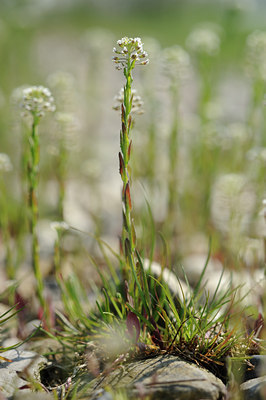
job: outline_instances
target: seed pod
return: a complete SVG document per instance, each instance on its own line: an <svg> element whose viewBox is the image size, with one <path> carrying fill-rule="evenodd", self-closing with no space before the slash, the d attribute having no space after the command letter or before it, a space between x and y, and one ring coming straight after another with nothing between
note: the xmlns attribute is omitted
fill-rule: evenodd
<svg viewBox="0 0 266 400"><path fill-rule="evenodd" d="M127 261L129 261L129 260L131 256L131 247L130 242L128 238L126 238L125 241L125 256Z"/></svg>
<svg viewBox="0 0 266 400"><path fill-rule="evenodd" d="M122 180L125 174L125 167L123 157L120 151L119 154L119 171L122 178Z"/></svg>
<svg viewBox="0 0 266 400"><path fill-rule="evenodd" d="M132 119L131 115L129 115L128 122L128 130L130 130L132 121Z"/></svg>
<svg viewBox="0 0 266 400"><path fill-rule="evenodd" d="M125 109L123 103L121 105L121 119L124 124L125 118Z"/></svg>
<svg viewBox="0 0 266 400"><path fill-rule="evenodd" d="M128 162L130 159L131 149L132 145L132 141L131 139L129 144L128 151Z"/></svg>
<svg viewBox="0 0 266 400"><path fill-rule="evenodd" d="M123 120L122 122L122 132L124 136L126 132L126 126Z"/></svg>
<svg viewBox="0 0 266 400"><path fill-rule="evenodd" d="M121 236L119 236L119 247L120 255L123 255L124 251L123 253L123 245Z"/></svg>
<svg viewBox="0 0 266 400"><path fill-rule="evenodd" d="M129 208L131 212L132 206L130 193L129 182L126 184L125 191L125 195L124 193L126 208L129 207Z"/></svg>
<svg viewBox="0 0 266 400"><path fill-rule="evenodd" d="M131 237L133 245L136 246L136 234L133 222L132 221L131 228Z"/></svg>
<svg viewBox="0 0 266 400"><path fill-rule="evenodd" d="M127 231L128 229L128 227L126 217L124 211L122 213L123 222L123 226Z"/></svg>

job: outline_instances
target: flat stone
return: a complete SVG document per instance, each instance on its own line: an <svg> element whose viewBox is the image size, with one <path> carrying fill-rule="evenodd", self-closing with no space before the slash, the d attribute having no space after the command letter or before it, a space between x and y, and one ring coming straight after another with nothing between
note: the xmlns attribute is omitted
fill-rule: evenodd
<svg viewBox="0 0 266 400"><path fill-rule="evenodd" d="M26 380L22 379L18 376L18 372L22 372L27 370L28 375L35 380L40 381L40 376L39 371L47 362L45 358L32 351L29 351L14 349L8 351L0 353L0 357L1 356L11 361L0 360L0 390L3 395L8 398L12 396L17 390L27 384ZM25 392L30 390L26 389L25 388Z"/></svg>
<svg viewBox="0 0 266 400"><path fill-rule="evenodd" d="M266 376L262 376L262 377L254 379L251 379L243 383L240 387L243 392L244 396L244 400L265 400L266 398Z"/></svg>
<svg viewBox="0 0 266 400"><path fill-rule="evenodd" d="M225 386L220 379L216 378L212 373L191 363L186 362L175 356L167 354L145 359L135 361L128 363L113 371L108 375L97 380L94 386L94 392L109 385L115 390L121 388L127 389L129 395L151 395L151 398L156 400L163 399L196 400L200 399L217 400L223 397L226 392Z"/></svg>
<svg viewBox="0 0 266 400"><path fill-rule="evenodd" d="M27 393L24 393L24 391L19 391L21 392L17 392L12 399L13 400L54 400L54 396L51 394L44 392L39 392L29 393L27 390Z"/></svg>

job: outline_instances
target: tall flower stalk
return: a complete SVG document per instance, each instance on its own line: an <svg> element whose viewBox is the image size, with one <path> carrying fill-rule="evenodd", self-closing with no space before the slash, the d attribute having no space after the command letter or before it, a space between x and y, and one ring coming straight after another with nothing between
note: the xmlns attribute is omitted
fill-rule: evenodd
<svg viewBox="0 0 266 400"><path fill-rule="evenodd" d="M38 209L38 192L39 170L40 151L39 146L39 138L38 127L41 119L45 114L46 112L55 110L54 100L49 89L42 86L33 86L23 90L23 97L22 106L25 110L24 114L31 114L31 131L29 137L29 152L27 169L28 191L28 204L29 212L30 230L32 237L32 266L36 280L37 290L37 295L45 316L47 314L47 309L44 294L44 286L40 268L39 255L39 245L37 233Z"/></svg>
<svg viewBox="0 0 266 400"><path fill-rule="evenodd" d="M122 251L126 260L126 266L124 270L124 278L128 280L128 271L132 268L136 269L136 236L132 214L132 205L130 192L131 182L130 160L132 144L131 136L132 118L132 104L133 100L132 85L133 79L132 72L136 65L146 65L149 61L147 57L147 53L143 50L143 44L140 38L131 38L125 37L117 41L118 47L113 49L116 55L112 58L118 70L123 70L124 76L126 81L124 86L123 101L121 105L121 120L120 141L119 164L119 170L122 181L122 202L123 208L122 213L123 217L122 236Z"/></svg>

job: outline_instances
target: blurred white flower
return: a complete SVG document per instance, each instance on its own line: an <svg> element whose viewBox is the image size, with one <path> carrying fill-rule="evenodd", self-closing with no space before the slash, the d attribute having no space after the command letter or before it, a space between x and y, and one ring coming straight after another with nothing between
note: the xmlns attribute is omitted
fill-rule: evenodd
<svg viewBox="0 0 266 400"><path fill-rule="evenodd" d="M24 90L28 88L28 86L24 85L21 86L16 88L12 91L10 98L10 102L12 106L17 107L21 107L21 105L23 98L23 94Z"/></svg>
<svg viewBox="0 0 266 400"><path fill-rule="evenodd" d="M117 358L119 355L124 353L124 356L129 350L131 344L125 333L125 327L122 325L109 325L107 330L103 331L103 333L100 337L97 345L100 351L104 357L113 358Z"/></svg>
<svg viewBox="0 0 266 400"><path fill-rule="evenodd" d="M241 146L247 142L250 138L251 137L251 133L249 128L247 125L240 122L234 122L227 125L228 126L221 125L221 129L220 134L218 138L218 140L220 147L224 150L229 150L233 148Z"/></svg>
<svg viewBox="0 0 266 400"><path fill-rule="evenodd" d="M149 55L149 59L157 59L161 57L161 47L159 42L157 39L147 36L149 37L144 37L145 47Z"/></svg>
<svg viewBox="0 0 266 400"><path fill-rule="evenodd" d="M239 257L244 261L247 266L251 268L257 265L258 264L263 264L264 260L264 250L263 241L262 239L246 238L243 242L241 247L240 248L239 253Z"/></svg>
<svg viewBox="0 0 266 400"><path fill-rule="evenodd" d="M266 198L265 199L264 198L262 202L263 208L263 213L265 221L266 223Z"/></svg>
<svg viewBox="0 0 266 400"><path fill-rule="evenodd" d="M52 229L58 233L60 233L69 229L70 228L68 224L66 222L62 221L52 221L50 225Z"/></svg>
<svg viewBox="0 0 266 400"><path fill-rule="evenodd" d="M202 132L202 138L204 142L204 145L209 149L214 149L218 147L221 147L221 142L219 139L220 134L221 126L212 121L209 122L204 124L200 128Z"/></svg>
<svg viewBox="0 0 266 400"><path fill-rule="evenodd" d="M246 11L251 11L253 7L254 9L256 6L256 2L255 2L252 0L223 0L223 2L226 8L230 9L228 10Z"/></svg>
<svg viewBox="0 0 266 400"><path fill-rule="evenodd" d="M143 109L143 104L144 104L139 95L137 95L137 93L136 89L132 89L131 91L132 99L132 103L131 112L137 114L141 114L144 112ZM121 88L119 93L114 99L115 103L113 107L114 110L119 110L121 109L121 105L124 101L124 88Z"/></svg>
<svg viewBox="0 0 266 400"><path fill-rule="evenodd" d="M211 214L213 222L217 229L221 231L224 234L228 234L234 236L241 234L247 229L251 221L256 201L256 195L251 186L247 182L246 178L240 174L235 174L224 174L217 178L212 188L211 195Z"/></svg>
<svg viewBox="0 0 266 400"><path fill-rule="evenodd" d="M77 117L71 113L65 112L57 112L54 119L55 125L53 137L63 145L65 149L72 150L78 150L80 145L78 138L78 132L80 128L80 124Z"/></svg>
<svg viewBox="0 0 266 400"><path fill-rule="evenodd" d="M187 39L187 45L190 50L195 53L202 54L206 54L211 56L215 55L219 52L220 46L220 38L216 31L212 29L205 27L207 28L201 27L203 28L197 28L190 33Z"/></svg>
<svg viewBox="0 0 266 400"><path fill-rule="evenodd" d="M146 51L144 51L143 47L143 43L139 37L133 38L124 37L116 42L118 46L113 48L113 52L117 55L113 57L114 63L118 65L115 67L119 70L133 65L145 65L149 63L148 55Z"/></svg>
<svg viewBox="0 0 266 400"><path fill-rule="evenodd" d="M102 49L109 49L109 46L112 41L113 43L113 33L110 31L106 29L97 27L98 28L93 28L86 30L81 39L82 43L86 50L90 52L95 56L100 56L105 53Z"/></svg>
<svg viewBox="0 0 266 400"><path fill-rule="evenodd" d="M64 71L56 71L48 76L47 81L47 82L52 89L60 90L64 92L65 91L71 89L75 86L75 80L72 74L69 73Z"/></svg>
<svg viewBox="0 0 266 400"><path fill-rule="evenodd" d="M54 99L49 89L45 87L41 86L32 86L23 90L23 96L21 105L24 109L26 113L30 113L34 117L40 117L44 116L46 112L54 112L56 108L54 103Z"/></svg>
<svg viewBox="0 0 266 400"><path fill-rule="evenodd" d="M236 122L232 123L227 126L227 130L228 136L239 143L243 143L250 139L250 132L249 128L246 124L239 122Z"/></svg>
<svg viewBox="0 0 266 400"><path fill-rule="evenodd" d="M0 171L7 172L11 171L13 168L12 164L8 155L4 153L0 153Z"/></svg>
<svg viewBox="0 0 266 400"><path fill-rule="evenodd" d="M72 74L65 71L56 71L49 75L47 79L47 83L53 92L57 105L57 111L70 112L75 108L77 87L75 78Z"/></svg>
<svg viewBox="0 0 266 400"><path fill-rule="evenodd" d="M249 161L256 161L265 165L266 161L266 147L253 147L255 148L251 148L247 153L246 156Z"/></svg>
<svg viewBox="0 0 266 400"><path fill-rule="evenodd" d="M162 54L163 58L163 66L165 73L171 80L181 82L189 77L191 72L191 67L190 58L187 52L179 45L177 45L164 49Z"/></svg>
<svg viewBox="0 0 266 400"><path fill-rule="evenodd" d="M257 30L250 34L247 38L246 45L247 49L246 54L247 71L248 75L252 77L252 78L266 80L266 32Z"/></svg>

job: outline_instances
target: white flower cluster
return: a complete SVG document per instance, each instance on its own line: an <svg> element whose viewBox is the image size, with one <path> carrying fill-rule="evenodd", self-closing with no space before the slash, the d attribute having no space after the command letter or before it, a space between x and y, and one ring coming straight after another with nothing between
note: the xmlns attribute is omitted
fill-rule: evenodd
<svg viewBox="0 0 266 400"><path fill-rule="evenodd" d="M190 58L188 54L182 47L178 45L174 45L174 46L167 48L163 50L163 67L166 74L169 78L173 80L177 80L180 82L188 78L190 74L191 65L190 62Z"/></svg>
<svg viewBox="0 0 266 400"><path fill-rule="evenodd" d="M113 57L114 63L118 65L115 67L119 70L125 68L130 65L134 64L135 65L145 65L149 63L148 55L146 51L143 50L143 44L140 38L131 38L125 37L117 41L118 48L114 47L113 52L118 55Z"/></svg>
<svg viewBox="0 0 266 400"><path fill-rule="evenodd" d="M13 168L12 164L8 155L4 153L0 153L0 171L7 172L11 171Z"/></svg>
<svg viewBox="0 0 266 400"><path fill-rule="evenodd" d="M247 46L247 72L251 77L266 80L266 31L256 31L253 32L248 36L246 44Z"/></svg>
<svg viewBox="0 0 266 400"><path fill-rule="evenodd" d="M134 89L132 89L131 92L132 96L132 100L131 113L139 114L143 114L143 104L144 104L140 96L138 94L137 96L137 91ZM114 110L119 110L121 109L121 105L124 101L124 88L121 88L119 94L114 98L115 104L113 107Z"/></svg>
<svg viewBox="0 0 266 400"><path fill-rule="evenodd" d="M56 108L54 103L54 99L49 89L42 86L33 86L27 88L23 90L22 107L23 108L34 117L40 117L44 116L46 112L54 112Z"/></svg>
<svg viewBox="0 0 266 400"><path fill-rule="evenodd" d="M187 45L190 50L196 53L201 54L206 54L212 56L216 55L219 51L220 47L220 39L217 33L213 30L209 28L197 28L191 32L187 39Z"/></svg>

